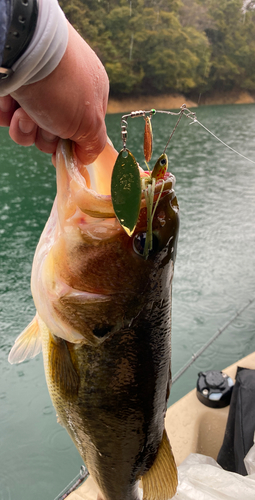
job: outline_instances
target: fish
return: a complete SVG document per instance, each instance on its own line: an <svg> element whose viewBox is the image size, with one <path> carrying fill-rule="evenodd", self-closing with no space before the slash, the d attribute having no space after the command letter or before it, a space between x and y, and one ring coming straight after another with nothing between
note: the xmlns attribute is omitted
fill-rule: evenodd
<svg viewBox="0 0 255 500"><path fill-rule="evenodd" d="M34 357L42 351L48 389L59 420L71 437L99 490L98 498L104 500L136 500L140 499L139 486L141 480L144 500L166 500L175 494L177 485L177 470L164 423L171 382L171 305L172 283L177 246L179 223L179 208L174 189L175 179L171 173L165 171L163 190L161 178L157 181L153 197L152 244L147 257L143 256L147 226L146 200L142 197L138 221L132 238L125 232L114 213L111 197L111 176L117 153L110 141L94 163L84 167L76 157L73 143L69 140L59 140L56 156L57 195L50 215L37 246L32 267L31 288L36 310L36 316L16 340L9 355L9 363L18 363ZM139 167L141 178L149 175Z"/></svg>

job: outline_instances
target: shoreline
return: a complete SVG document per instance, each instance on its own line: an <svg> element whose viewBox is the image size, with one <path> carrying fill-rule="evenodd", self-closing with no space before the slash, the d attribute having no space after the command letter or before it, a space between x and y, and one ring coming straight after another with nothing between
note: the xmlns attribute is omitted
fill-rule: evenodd
<svg viewBox="0 0 255 500"><path fill-rule="evenodd" d="M196 98L194 97L190 98L182 94L166 94L158 96L152 96L128 97L120 99L110 98L107 109L107 114L122 113L128 113L139 109L150 110L151 108L166 109L179 109L185 103L188 108L194 108L205 105L237 104L250 104L255 103L255 93L237 90L233 90L229 92L216 92L209 94L205 94L201 95Z"/></svg>

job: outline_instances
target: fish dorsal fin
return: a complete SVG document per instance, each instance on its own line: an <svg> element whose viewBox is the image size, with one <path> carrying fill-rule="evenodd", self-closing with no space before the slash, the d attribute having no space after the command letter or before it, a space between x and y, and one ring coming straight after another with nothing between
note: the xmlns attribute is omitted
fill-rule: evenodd
<svg viewBox="0 0 255 500"><path fill-rule="evenodd" d="M165 430L164 430L162 438L156 458L152 466L146 474L142 477L143 495L143 500L167 500L173 497L176 492L178 481L177 469L176 466L170 443Z"/></svg>
<svg viewBox="0 0 255 500"><path fill-rule="evenodd" d="M61 393L62 397L66 399L72 399L76 397L78 392L80 380L78 375L73 364L69 350L66 341L58 337L51 335L50 338L50 342L48 348L48 356L49 370L51 382L55 386L56 386Z"/></svg>
<svg viewBox="0 0 255 500"><path fill-rule="evenodd" d="M40 332L38 324L37 314L29 325L25 329L18 337L15 342L9 354L8 361L12 364L20 363L26 360L34 357L41 352L42 348L42 344Z"/></svg>

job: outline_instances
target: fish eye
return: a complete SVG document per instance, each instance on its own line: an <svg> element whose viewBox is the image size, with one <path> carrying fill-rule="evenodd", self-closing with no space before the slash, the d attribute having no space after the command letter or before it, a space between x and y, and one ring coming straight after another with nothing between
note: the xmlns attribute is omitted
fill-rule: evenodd
<svg viewBox="0 0 255 500"><path fill-rule="evenodd" d="M133 240L133 248L135 252L139 255L143 255L145 243L146 237L146 232L144 232L136 234Z"/></svg>
<svg viewBox="0 0 255 500"><path fill-rule="evenodd" d="M145 243L146 239L146 232L144 232L136 234L133 240L133 247L135 252L139 255L143 256ZM159 247L159 240L157 236L153 233L152 238L152 250L150 251L158 251Z"/></svg>

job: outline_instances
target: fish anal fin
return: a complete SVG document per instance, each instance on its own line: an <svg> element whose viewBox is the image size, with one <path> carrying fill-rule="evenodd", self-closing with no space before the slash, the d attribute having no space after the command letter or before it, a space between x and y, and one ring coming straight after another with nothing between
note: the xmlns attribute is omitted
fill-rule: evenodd
<svg viewBox="0 0 255 500"><path fill-rule="evenodd" d="M37 315L23 331L16 340L9 354L8 361L12 364L20 363L26 360L34 357L41 352L42 348L42 344Z"/></svg>
<svg viewBox="0 0 255 500"><path fill-rule="evenodd" d="M73 364L69 350L66 341L58 337L51 336L49 348L48 350L49 354L49 365L51 382L58 388L63 398L68 399L72 399L76 397L78 392L80 380L76 370Z"/></svg>
<svg viewBox="0 0 255 500"><path fill-rule="evenodd" d="M146 474L142 477L143 495L143 500L167 500L173 497L176 492L178 481L177 469L169 440L165 430L164 430L162 438L156 458L152 466Z"/></svg>

